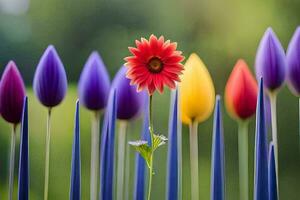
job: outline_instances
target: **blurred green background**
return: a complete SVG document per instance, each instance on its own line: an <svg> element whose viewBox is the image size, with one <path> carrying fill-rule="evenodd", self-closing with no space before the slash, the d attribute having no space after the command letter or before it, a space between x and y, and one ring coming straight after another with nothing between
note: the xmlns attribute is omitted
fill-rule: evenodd
<svg viewBox="0 0 300 200"><path fill-rule="evenodd" d="M123 58L129 54L127 47L134 45L134 40L154 33L178 42L178 48L183 51L186 58L191 52L196 52L206 64L214 80L216 92L223 95L225 83L232 68L238 58L244 58L252 70L257 46L266 28L271 26L277 34L285 49L299 21L300 17L299 9L300 1L292 0L243 1L235 0L222 1L208 0L199 1L195 0L150 0L50 0L0 0L0 71L2 72L9 59L15 60L23 76L28 88L30 119L30 176L31 199L42 199L44 178L44 153L46 122L46 110L38 103L31 90L32 79L36 65L45 48L50 44L55 45L65 65L70 86L66 100L58 107L54 109L51 150L49 199L67 199L69 194L70 166L73 131L74 105L77 97L76 84L85 61L91 51L98 49L112 78L116 71L123 63ZM299 182L300 176L299 169L300 161L298 127L299 123L298 118L297 98L291 95L285 86L279 95L278 103L279 161L280 199L296 200L300 197ZM238 199L237 127L235 122L231 120L223 108L226 156L226 198L232 200ZM199 126L199 157L200 195L201 199L209 199L212 118ZM82 199L89 199L90 139L90 113L82 108L81 117L82 188ZM7 195L8 154L10 137L10 126L0 119L0 199L5 199ZM156 157L153 190L153 199L165 199L166 153L167 147L162 147ZM155 95L155 128L162 134L167 134L168 123L169 92L161 96ZM189 150L187 127L183 127L183 199L190 199ZM249 133L250 157L250 189L252 195L254 132L254 120L252 120ZM139 138L141 119L130 124L129 139ZM131 182L133 181L134 157L131 152ZM132 187L128 191L132 195Z"/></svg>

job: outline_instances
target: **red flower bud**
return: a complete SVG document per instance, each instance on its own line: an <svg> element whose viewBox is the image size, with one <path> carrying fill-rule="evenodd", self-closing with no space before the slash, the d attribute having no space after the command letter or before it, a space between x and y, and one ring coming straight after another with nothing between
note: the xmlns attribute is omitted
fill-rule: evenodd
<svg viewBox="0 0 300 200"><path fill-rule="evenodd" d="M251 73L245 61L241 59L238 60L231 73L226 85L225 90L225 102L228 113L234 118L244 120L250 117L254 114L256 110L257 94L257 84L255 79Z"/></svg>

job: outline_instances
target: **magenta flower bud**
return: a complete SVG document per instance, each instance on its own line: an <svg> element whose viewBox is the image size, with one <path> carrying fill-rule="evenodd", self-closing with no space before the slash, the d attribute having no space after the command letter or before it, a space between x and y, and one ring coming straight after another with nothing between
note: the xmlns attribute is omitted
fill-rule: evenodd
<svg viewBox="0 0 300 200"><path fill-rule="evenodd" d="M13 61L10 61L7 65L2 76L0 86L0 112L3 118L7 121L14 124L18 124L20 122L22 114L24 98L25 96L25 88L23 80L19 71L16 65Z"/></svg>
<svg viewBox="0 0 300 200"><path fill-rule="evenodd" d="M295 32L289 44L287 51L286 59L287 65L287 77L289 89L297 96L300 96L300 27L298 27Z"/></svg>
<svg viewBox="0 0 300 200"><path fill-rule="evenodd" d="M82 71L79 82L78 87L79 100L87 109L92 110L103 110L106 106L110 88L110 83L109 76L107 72L106 68L100 56L97 52L93 52L89 57Z"/></svg>
<svg viewBox="0 0 300 200"><path fill-rule="evenodd" d="M41 103L45 106L50 108L55 106L59 104L64 98L66 94L67 88L67 79L65 70L62 62L54 47L55 46L50 45L45 51L40 60L34 75L33 87L35 94Z"/></svg>
<svg viewBox="0 0 300 200"><path fill-rule="evenodd" d="M146 93L142 91L143 92L137 92L137 89L135 85L130 85L130 79L126 78L126 74L127 68L124 66L122 66L115 76L112 86L116 89L117 101L117 118L123 120L129 120L133 118L138 116L141 112L141 109L144 105L145 97Z"/></svg>
<svg viewBox="0 0 300 200"><path fill-rule="evenodd" d="M279 40L271 28L268 28L264 34L263 38L261 40L257 51L256 58L255 62L256 74L258 81L262 76L264 81L264 85L269 91L273 91L281 87L285 80L286 72L285 66L286 68L285 54L284 50Z"/></svg>

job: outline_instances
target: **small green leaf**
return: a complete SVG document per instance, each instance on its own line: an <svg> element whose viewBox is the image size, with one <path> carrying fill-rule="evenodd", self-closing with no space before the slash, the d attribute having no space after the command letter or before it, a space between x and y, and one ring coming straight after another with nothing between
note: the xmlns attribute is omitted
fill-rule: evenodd
<svg viewBox="0 0 300 200"><path fill-rule="evenodd" d="M155 135L154 133L153 144L153 151L154 151L159 147L162 145L164 145L168 139L163 135Z"/></svg>
<svg viewBox="0 0 300 200"><path fill-rule="evenodd" d="M150 162L151 156L152 150L151 152L151 147L149 147L148 142L143 140L140 140L136 141L130 141L129 144L134 147L137 152L139 152L142 157L143 157L146 162L149 168L150 166Z"/></svg>

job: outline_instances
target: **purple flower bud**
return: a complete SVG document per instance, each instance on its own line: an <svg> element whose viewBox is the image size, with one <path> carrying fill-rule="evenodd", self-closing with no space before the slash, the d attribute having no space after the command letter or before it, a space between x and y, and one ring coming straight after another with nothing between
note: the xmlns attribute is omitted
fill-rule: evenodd
<svg viewBox="0 0 300 200"><path fill-rule="evenodd" d="M89 57L84 67L80 77L78 88L79 97L80 101L87 109L94 110L101 110L105 108L107 103L108 95L109 95L110 83L109 76L106 70L106 68L100 56L97 52L93 52Z"/></svg>
<svg viewBox="0 0 300 200"><path fill-rule="evenodd" d="M285 55L284 50L280 42L275 34L271 28L268 28L264 34L263 38L261 40L257 51L256 58L255 62L256 74L258 81L262 76L264 80L264 85L268 90L273 91L277 89L284 83L286 74L285 69L286 64L285 59Z"/></svg>
<svg viewBox="0 0 300 200"><path fill-rule="evenodd" d="M295 95L299 96L300 94L300 27L298 27L295 32L289 44L287 51L286 59L287 65L287 73L288 85L290 89Z"/></svg>
<svg viewBox="0 0 300 200"><path fill-rule="evenodd" d="M62 62L54 47L55 46L50 45L45 51L40 60L35 72L33 86L34 91L40 102L45 106L50 108L56 106L62 101L65 96L67 89L67 79L65 70Z"/></svg>
<svg viewBox="0 0 300 200"><path fill-rule="evenodd" d="M16 124L20 122L22 114L24 98L25 96L25 88L23 80L20 73L17 68L16 64L12 61L10 61L7 65L2 76L1 82L0 85L0 112L3 118L7 121L11 123Z"/></svg>
<svg viewBox="0 0 300 200"><path fill-rule="evenodd" d="M123 120L128 120L133 118L137 116L141 112L141 108L143 107L145 99L145 92L137 92L136 86L134 85L130 85L130 81L127 77L126 79L126 74L127 68L124 66L122 66L114 78L112 86L116 89L117 97L117 118Z"/></svg>

